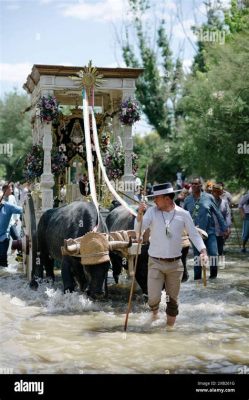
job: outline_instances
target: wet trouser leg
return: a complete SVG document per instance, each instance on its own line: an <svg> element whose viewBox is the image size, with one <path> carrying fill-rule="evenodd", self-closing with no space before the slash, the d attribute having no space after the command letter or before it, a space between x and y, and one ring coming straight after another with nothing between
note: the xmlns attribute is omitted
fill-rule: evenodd
<svg viewBox="0 0 249 400"><path fill-rule="evenodd" d="M182 254L181 258L184 270L182 280L182 282L184 282L188 280L189 276L187 268L187 257L189 249L189 246L185 247L183 247L182 250Z"/></svg>
<svg viewBox="0 0 249 400"><path fill-rule="evenodd" d="M207 252L209 257L210 273L210 278L214 278L217 277L218 271L218 249L216 235L211 233L206 241Z"/></svg>
<svg viewBox="0 0 249 400"><path fill-rule="evenodd" d="M178 298L183 271L182 264L180 260L173 262L167 262L153 258L154 257L149 257L148 274L148 296L149 298L148 303L152 311L157 312L161 298L161 293L163 285L165 284L166 296L166 304L167 302L166 313L174 318L178 313Z"/></svg>
<svg viewBox="0 0 249 400"><path fill-rule="evenodd" d="M209 257L210 273L210 277L212 277L213 278L217 276L218 270L218 250L216 236L215 234L209 234L208 238L204 242L207 249L207 253ZM200 254L198 250L193 246L194 254L194 279L197 280L202 278L202 269L200 261Z"/></svg>
<svg viewBox="0 0 249 400"><path fill-rule="evenodd" d="M218 249L218 255L221 256L223 255L223 250L225 241L223 236L216 236Z"/></svg>
<svg viewBox="0 0 249 400"><path fill-rule="evenodd" d="M7 255L9 244L9 239L5 239L4 241L0 242L0 266L7 267L8 265Z"/></svg>
<svg viewBox="0 0 249 400"><path fill-rule="evenodd" d="M246 244L249 238L249 213L246 213L245 215L245 219L243 221L242 235L243 247L245 249Z"/></svg>
<svg viewBox="0 0 249 400"><path fill-rule="evenodd" d="M148 266L148 303L150 307L151 310L155 312L159 309L159 305L161 300L161 293L164 283L164 275L162 271L160 271L160 261L153 258L149 257Z"/></svg>
<svg viewBox="0 0 249 400"><path fill-rule="evenodd" d="M173 263L169 263L171 268L167 271L165 278L165 287L167 298L166 296L167 305L166 310L166 314L172 317L176 317L178 314L178 297L180 289L180 286L182 278L181 264L180 260ZM175 267L172 266L172 264L175 264Z"/></svg>

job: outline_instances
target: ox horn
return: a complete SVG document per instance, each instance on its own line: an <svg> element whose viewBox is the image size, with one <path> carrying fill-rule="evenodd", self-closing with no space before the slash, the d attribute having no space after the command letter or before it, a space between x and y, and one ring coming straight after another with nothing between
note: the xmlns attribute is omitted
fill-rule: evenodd
<svg viewBox="0 0 249 400"><path fill-rule="evenodd" d="M67 246L67 251L71 253L76 253L74 252L79 253L80 251L80 245L78 244L75 244Z"/></svg>
<svg viewBox="0 0 249 400"><path fill-rule="evenodd" d="M64 240L64 246L68 252L73 253L79 253L80 251L80 243L77 243L76 240L70 239L66 240Z"/></svg>
<svg viewBox="0 0 249 400"><path fill-rule="evenodd" d="M109 241L109 250L112 251L123 248L128 248L130 244L130 242L118 241Z"/></svg>

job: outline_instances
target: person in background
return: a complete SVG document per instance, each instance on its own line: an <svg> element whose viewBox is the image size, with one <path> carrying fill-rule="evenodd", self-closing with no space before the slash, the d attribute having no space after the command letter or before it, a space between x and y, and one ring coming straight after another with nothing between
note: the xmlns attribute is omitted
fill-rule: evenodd
<svg viewBox="0 0 249 400"><path fill-rule="evenodd" d="M147 183L146 191L146 195L151 195L152 191L152 185L149 181L149 183Z"/></svg>
<svg viewBox="0 0 249 400"><path fill-rule="evenodd" d="M8 260L7 256L9 244L10 236L10 221L13 214L22 214L22 207L17 206L4 201L3 198L3 193L5 192L0 192L0 266L3 267L7 267L8 265Z"/></svg>
<svg viewBox="0 0 249 400"><path fill-rule="evenodd" d="M139 187L139 192L135 193L134 196L134 201L135 199L138 203L139 202L141 201L144 194L144 187L142 186Z"/></svg>
<svg viewBox="0 0 249 400"><path fill-rule="evenodd" d="M198 227L205 231L208 235L208 237L205 241L209 258L210 272L210 279L216 278L218 273L218 250L215 229L215 222L213 216L215 214L221 231L224 235L228 234L226 223L221 213L215 204L213 196L207 193L201 191L202 184L200 178L194 178L192 181L192 193L185 200L184 205L184 209L189 211L196 227ZM193 247L195 259L194 272L194 279L197 280L202 278L202 269L198 250L194 245Z"/></svg>
<svg viewBox="0 0 249 400"><path fill-rule="evenodd" d="M240 198L238 207L240 211L241 217L243 221L242 234L242 247L241 252L245 253L246 251L246 244L249 238L249 190L245 195Z"/></svg>
<svg viewBox="0 0 249 400"><path fill-rule="evenodd" d="M225 190L225 187L223 182L217 182L217 184L222 186L222 193L221 198L228 201L229 206L231 207L232 203L232 197L231 193Z"/></svg>
<svg viewBox="0 0 249 400"><path fill-rule="evenodd" d="M20 205L21 197L21 191L20 182L16 182L14 185L14 188L13 193L15 197L16 203L18 205Z"/></svg>
<svg viewBox="0 0 249 400"><path fill-rule="evenodd" d="M176 179L177 177L176 181L177 189L182 189L183 185L182 174L181 172L177 172L176 175Z"/></svg>
<svg viewBox="0 0 249 400"><path fill-rule="evenodd" d="M175 202L178 206L183 208L184 203L185 199L189 194L189 190L185 188L184 187L176 199Z"/></svg>
<svg viewBox="0 0 249 400"><path fill-rule="evenodd" d="M213 182L211 181L207 181L205 187L205 192L210 193L208 194L212 194L212 192Z"/></svg>
<svg viewBox="0 0 249 400"><path fill-rule="evenodd" d="M223 255L223 250L225 241L229 236L231 232L231 211L229 206L228 201L222 198L223 188L221 185L217 184L213 184L213 187L212 194L214 198L215 203L217 207L220 211L228 227L226 236L223 234L220 228L216 215L214 215L216 236L218 249L218 255L221 256Z"/></svg>
<svg viewBox="0 0 249 400"><path fill-rule="evenodd" d="M187 268L187 256L189 251L190 243L188 236L186 231L184 229L182 239L182 253L181 258L183 265L184 269L182 278L182 282L186 282L189 278L189 274ZM183 208L185 198L189 195L189 191L185 188L183 188L183 189L175 201L176 205L177 205L182 208Z"/></svg>
<svg viewBox="0 0 249 400"><path fill-rule="evenodd" d="M140 202L142 193L143 190L142 183L141 179L137 176L137 173L135 173L134 176L135 176L134 187L134 198L135 200L139 200Z"/></svg>
<svg viewBox="0 0 249 400"><path fill-rule="evenodd" d="M18 232L18 224L20 223L20 219L18 214L14 214L11 216L10 223L10 227L9 229L10 235L13 240L17 240L20 239L20 236ZM3 199L8 203L16 206L17 204L15 197L13 194L13 184L11 181L11 183L3 185L3 194L4 192Z"/></svg>
<svg viewBox="0 0 249 400"><path fill-rule="evenodd" d="M185 228L187 232L203 258L207 257L206 248L202 239L195 227L189 213L175 204L174 201L175 191L170 182L153 186L153 195L148 197L153 197L155 205L148 208L144 202L139 203L138 212L134 227L137 233L141 230L141 233L150 227L150 237L148 271L148 302L153 314L153 319L157 318L163 285L165 285L167 306L166 311L167 319L166 326L168 330L171 330L175 323L176 317L178 314L178 298L183 271L183 267L181 261L182 239L182 233ZM142 220L142 227L139 226ZM144 218L141 216L145 212Z"/></svg>

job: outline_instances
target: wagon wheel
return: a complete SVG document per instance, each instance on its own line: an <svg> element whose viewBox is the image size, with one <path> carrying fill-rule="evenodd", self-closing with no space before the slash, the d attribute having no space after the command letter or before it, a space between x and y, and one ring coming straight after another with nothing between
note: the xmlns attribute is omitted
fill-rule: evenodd
<svg viewBox="0 0 249 400"><path fill-rule="evenodd" d="M23 256L23 260L24 272L27 276L29 281L32 281L35 276L40 276L39 265L39 260L37 252L37 233L35 213L34 205L33 200L31 194L28 194L27 198L24 204L23 217L23 236L22 240Z"/></svg>

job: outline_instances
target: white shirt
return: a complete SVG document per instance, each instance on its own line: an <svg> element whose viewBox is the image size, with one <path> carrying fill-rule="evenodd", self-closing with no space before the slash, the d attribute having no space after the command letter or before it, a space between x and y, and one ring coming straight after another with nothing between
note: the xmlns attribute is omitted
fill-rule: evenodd
<svg viewBox="0 0 249 400"><path fill-rule="evenodd" d="M224 191L222 195L220 197L225 200L227 200L229 205L233 204L232 203L232 197L231 193L230 193L226 191Z"/></svg>
<svg viewBox="0 0 249 400"><path fill-rule="evenodd" d="M150 244L148 253L151 257L170 258L181 256L182 244L182 235L184 228L188 233L190 238L196 248L200 251L206 247L200 235L195 227L189 212L175 205L175 208L169 212L163 212L157 208L157 206L150 207L146 212L143 218L142 231L150 227ZM166 236L166 224L169 223L169 229L171 236ZM134 229L139 233L139 224L136 219Z"/></svg>

